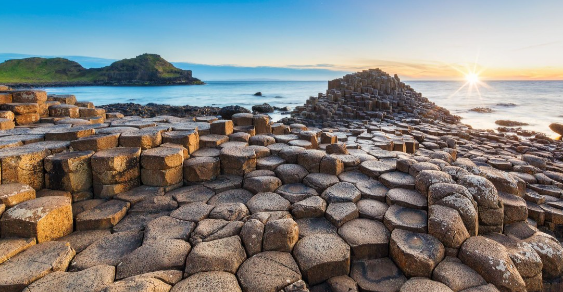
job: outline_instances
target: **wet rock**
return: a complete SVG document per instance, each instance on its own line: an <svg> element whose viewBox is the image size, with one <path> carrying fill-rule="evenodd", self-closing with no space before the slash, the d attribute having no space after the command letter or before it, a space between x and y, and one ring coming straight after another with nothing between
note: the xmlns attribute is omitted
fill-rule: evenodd
<svg viewBox="0 0 563 292"><path fill-rule="evenodd" d="M252 106L252 111L260 113L270 113L274 112L274 108L270 105L266 103L265 103L261 105L256 105ZM259 93L261 94L258 96L262 96L261 93L259 92L256 92L258 93L254 95L256 95Z"/></svg>

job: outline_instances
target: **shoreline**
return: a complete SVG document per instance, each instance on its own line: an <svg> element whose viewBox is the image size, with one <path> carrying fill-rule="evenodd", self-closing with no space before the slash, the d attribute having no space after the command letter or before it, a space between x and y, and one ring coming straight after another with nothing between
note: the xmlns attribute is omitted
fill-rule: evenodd
<svg viewBox="0 0 563 292"><path fill-rule="evenodd" d="M563 143L538 134L525 140L515 135L471 129L446 109L438 106L393 76L374 68L329 81L327 90L294 109L292 116L276 123L264 114L254 114L241 107L225 108L155 105L151 111L141 105L125 104L97 107L91 102L79 102L74 95L49 95L42 90L10 91L0 95L0 167L0 229L2 239L16 237L8 254L0 256L0 291L34 290L53 285L72 291L94 286L109 290L127 287L161 287L163 291L210 287L208 291L328 291L332 289L414 291L422 285L430 290L451 291L468 289L526 291L561 291L563 284ZM39 256L46 268L33 268ZM129 111L133 116L125 116L116 109ZM213 114L219 108L222 119Z"/></svg>

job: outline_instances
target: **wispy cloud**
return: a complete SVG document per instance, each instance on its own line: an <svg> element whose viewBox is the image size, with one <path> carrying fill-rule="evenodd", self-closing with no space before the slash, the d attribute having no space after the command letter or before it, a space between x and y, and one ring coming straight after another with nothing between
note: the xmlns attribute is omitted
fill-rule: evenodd
<svg viewBox="0 0 563 292"><path fill-rule="evenodd" d="M512 50L514 52L518 51L522 51L530 49L538 48L543 47L548 47L553 45L562 44L563 42L563 40L559 40L557 41L549 42L545 43L537 44L523 47Z"/></svg>

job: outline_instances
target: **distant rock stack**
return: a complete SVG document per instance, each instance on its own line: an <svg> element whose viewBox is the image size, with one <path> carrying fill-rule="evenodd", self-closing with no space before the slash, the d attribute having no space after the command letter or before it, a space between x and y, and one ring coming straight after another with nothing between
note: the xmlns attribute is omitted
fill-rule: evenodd
<svg viewBox="0 0 563 292"><path fill-rule="evenodd" d="M387 116L399 113L404 118L409 118L429 120L438 120L456 124L460 118L452 115L445 109L437 106L402 82L397 75L393 77L378 69L371 69L349 75L328 82L328 89L325 94L320 94L316 97L310 97L304 106L297 106L293 113L293 117L316 121L333 122L342 119L349 119L364 120L375 119L382 120Z"/></svg>

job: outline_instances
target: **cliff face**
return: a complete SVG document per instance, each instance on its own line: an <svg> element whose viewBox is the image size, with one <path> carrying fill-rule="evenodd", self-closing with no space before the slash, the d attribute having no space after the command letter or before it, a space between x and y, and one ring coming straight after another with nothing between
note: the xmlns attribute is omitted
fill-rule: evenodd
<svg viewBox="0 0 563 292"><path fill-rule="evenodd" d="M154 85L183 84L204 84L198 79L193 77L191 70L183 70L175 67L170 63L158 55L152 54L144 54L134 58L117 61L106 67L100 68L85 69L78 63L62 58L47 59L43 58L31 58L16 60L10 60L0 64L0 83L16 86L56 86L79 85Z"/></svg>

